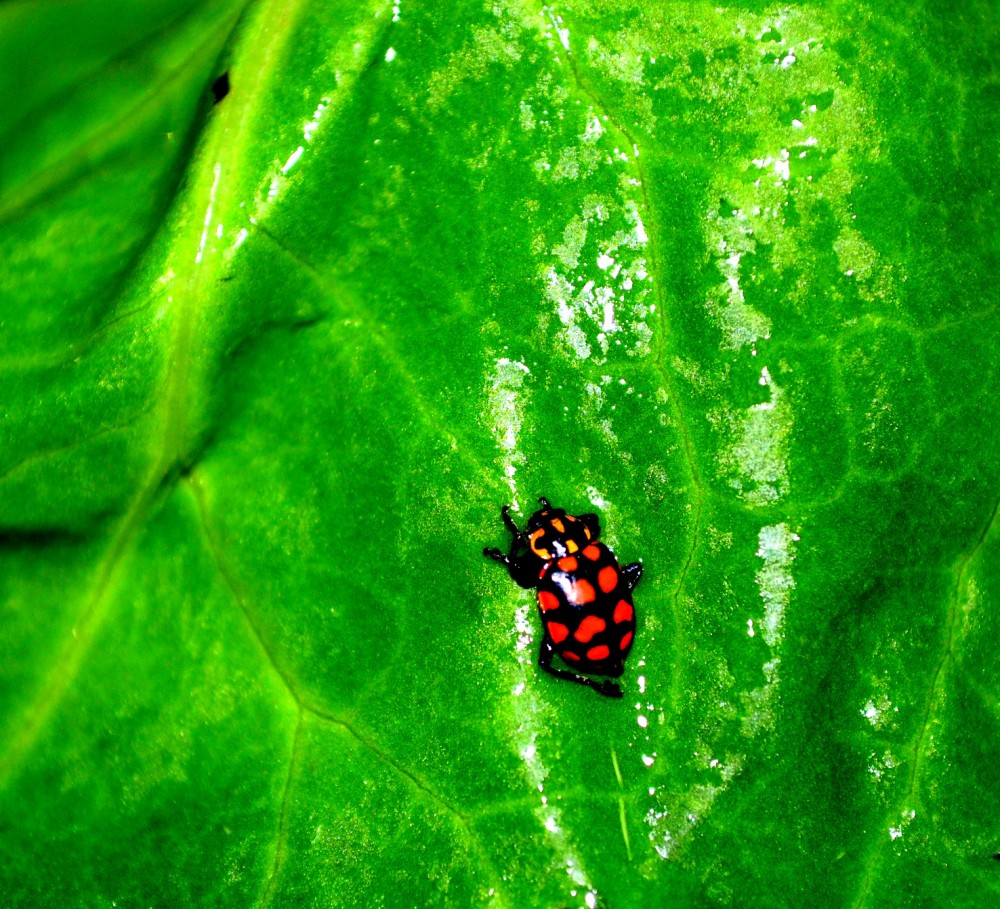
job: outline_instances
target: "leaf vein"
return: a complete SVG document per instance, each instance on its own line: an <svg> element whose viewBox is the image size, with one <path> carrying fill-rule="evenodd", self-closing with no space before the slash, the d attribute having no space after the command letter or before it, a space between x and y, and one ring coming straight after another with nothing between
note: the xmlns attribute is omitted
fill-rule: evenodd
<svg viewBox="0 0 1000 909"><path fill-rule="evenodd" d="M657 333L655 365L666 387L669 408L680 437L681 445L691 482L695 491L693 497L693 517L688 526L689 543L685 560L677 577L671 599L674 628L671 638L675 653L684 653L683 643L686 639L684 619L686 611L681 602L683 590L701 544L701 530L706 491L697 461L693 438L679 396L674 375L665 362L667 351L667 338L671 337L671 327L668 316L668 301L664 299L660 280L654 280L653 286L661 330ZM573 54L566 55L575 86L599 109L606 112L610 123L625 137L628 147L640 148L638 140L599 94L585 83ZM647 188L648 176L643 163L644 159L640 155L636 160L643 208L648 212L654 212ZM680 672L672 674L671 701L673 705L672 716L680 716L683 693ZM648 244L651 274L661 274L654 232L650 232Z"/></svg>
<svg viewBox="0 0 1000 909"><path fill-rule="evenodd" d="M253 637L273 670L279 678L298 709L311 710L302 697L288 672L283 668L256 615L250 608L247 592L224 556L211 518L206 489L199 472L194 469L186 478L197 508L201 529L209 551L220 577L228 588Z"/></svg>
<svg viewBox="0 0 1000 909"><path fill-rule="evenodd" d="M290 796L293 781L300 758L301 746L301 735L303 720L303 708L299 705L297 711L296 723L289 758L289 765L282 792L278 829L275 847L275 853L272 868L259 903L261 909L270 904L274 896L278 878L287 856L288 821L290 809Z"/></svg>
<svg viewBox="0 0 1000 909"><path fill-rule="evenodd" d="M501 877L492 859L475 830L471 817L453 806L445 796L435 790L431 785L408 769L380 746L362 734L349 722L321 709L306 706L305 708L318 719L341 728L363 747L374 755L453 818L478 856L482 869L490 881L491 886L503 905L510 905L508 900L502 895Z"/></svg>
<svg viewBox="0 0 1000 909"><path fill-rule="evenodd" d="M887 816L887 823L900 816L909 804L918 804L920 797L920 773L926 750L925 744L934 721L934 714L942 693L946 666L954 659L954 647L960 598L970 564L983 545L1000 518L1000 497L994 504L990 514L973 545L957 560L954 573L955 579L949 601L943 649L931 679L923 717L912 746L912 755L905 793ZM852 904L853 909L863 909L871 893L875 871L883 857L888 837L882 836L878 839L874 854L866 864L867 868L860 884L858 895Z"/></svg>

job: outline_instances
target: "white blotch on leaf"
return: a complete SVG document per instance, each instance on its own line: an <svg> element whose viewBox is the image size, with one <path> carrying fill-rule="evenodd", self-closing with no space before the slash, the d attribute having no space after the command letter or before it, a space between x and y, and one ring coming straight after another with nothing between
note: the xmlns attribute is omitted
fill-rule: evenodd
<svg viewBox="0 0 1000 909"><path fill-rule="evenodd" d="M773 504L788 492L789 484L787 469L788 442L792 427L792 409L783 391L764 366L758 383L769 390L770 399L754 405L744 411L721 409L709 413L709 419L717 429L724 431L733 440L719 455L720 472L731 475L730 484L745 501L757 506Z"/></svg>
<svg viewBox="0 0 1000 909"><path fill-rule="evenodd" d="M757 573L756 578L761 598L764 602L765 611L761 626L761 633L769 647L775 648L781 640L785 613L792 591L797 586L790 569L795 558L793 544L799 541L800 537L791 531L786 523L764 527L759 531L757 557L764 560L764 564Z"/></svg>
<svg viewBox="0 0 1000 909"><path fill-rule="evenodd" d="M512 507L519 511L515 478L517 466L526 460L518 448L518 440L523 418L522 390L526 376L531 374L525 363L504 357L496 361L495 374L487 389L487 408L486 417L499 449L501 466L512 494Z"/></svg>

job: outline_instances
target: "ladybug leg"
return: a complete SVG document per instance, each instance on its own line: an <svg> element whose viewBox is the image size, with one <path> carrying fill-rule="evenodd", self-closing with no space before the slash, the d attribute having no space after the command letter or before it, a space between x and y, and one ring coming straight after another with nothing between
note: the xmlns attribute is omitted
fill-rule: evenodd
<svg viewBox="0 0 1000 909"><path fill-rule="evenodd" d="M517 557L517 553L521 541L519 536L512 541L510 554L505 555L497 548L483 548L483 555L504 565L512 579L521 587L526 589L536 587L538 583L538 573L533 563L527 563Z"/></svg>
<svg viewBox="0 0 1000 909"><path fill-rule="evenodd" d="M544 671L556 677L589 687L608 698L622 698L622 691L616 683L608 681L600 682L572 672L555 668L551 665L555 651L553 643L547 635L543 638L539 651L538 666Z"/></svg>
<svg viewBox="0 0 1000 909"><path fill-rule="evenodd" d="M624 581L626 587L629 591L633 590L638 583L642 575L643 567L641 563L635 562L621 568L621 575Z"/></svg>
<svg viewBox="0 0 1000 909"><path fill-rule="evenodd" d="M590 533L590 539L595 540L599 539L600 533L600 525L598 515L593 513L586 513L577 516L579 521L581 521Z"/></svg>
<svg viewBox="0 0 1000 909"><path fill-rule="evenodd" d="M538 580L538 565L537 560L525 560L521 551L525 548L525 535L514 522L509 513L509 506L503 505L501 512L503 521L512 536L509 552L506 556L497 548L484 548L483 552L485 556L501 563L506 567L511 578L522 588L532 588L537 586Z"/></svg>
<svg viewBox="0 0 1000 909"><path fill-rule="evenodd" d="M511 517L509 511L509 505L504 505L501 510L501 515L505 525L514 537L520 539L523 535Z"/></svg>

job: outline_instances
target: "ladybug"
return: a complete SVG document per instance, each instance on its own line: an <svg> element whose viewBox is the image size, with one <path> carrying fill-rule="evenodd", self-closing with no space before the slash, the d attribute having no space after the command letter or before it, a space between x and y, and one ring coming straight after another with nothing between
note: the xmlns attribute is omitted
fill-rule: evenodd
<svg viewBox="0 0 1000 909"><path fill-rule="evenodd" d="M554 508L544 496L538 500L543 507L530 517L526 530L519 530L505 504L501 510L502 521L513 536L507 555L495 548L484 548L483 555L505 565L512 579L523 588L535 588L544 632L537 662L541 669L555 676L584 685L609 698L622 698L621 688L612 681L597 682L587 675L620 677L634 638L636 624L632 593L642 574L642 565L637 562L621 567L612 551L598 540L601 528L597 514L569 515L564 509ZM568 671L551 666L555 654L576 671Z"/></svg>

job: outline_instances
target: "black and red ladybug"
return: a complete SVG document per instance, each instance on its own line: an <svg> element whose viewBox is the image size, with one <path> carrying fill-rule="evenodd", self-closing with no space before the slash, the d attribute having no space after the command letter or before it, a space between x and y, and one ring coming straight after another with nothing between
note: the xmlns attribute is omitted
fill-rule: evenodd
<svg viewBox="0 0 1000 909"><path fill-rule="evenodd" d="M506 505L500 510L503 522L513 536L507 556L495 548L484 548L484 555L505 565L512 579L522 588L537 588L537 601L544 630L537 663L546 673L590 687L606 697L622 698L621 688L612 681L595 682L588 674L620 678L634 639L636 625L632 593L642 574L642 565L634 562L622 568L608 546L598 541L600 526L597 514L569 515L565 510L553 507L544 496L538 500L543 507L531 516L524 532L516 526ZM552 667L554 653L576 672Z"/></svg>

